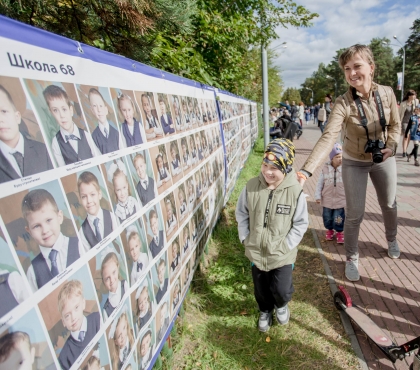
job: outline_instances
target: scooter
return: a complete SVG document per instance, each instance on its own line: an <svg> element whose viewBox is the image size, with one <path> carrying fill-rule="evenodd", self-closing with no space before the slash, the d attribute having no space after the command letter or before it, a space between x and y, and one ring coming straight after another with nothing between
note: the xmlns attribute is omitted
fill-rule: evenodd
<svg viewBox="0 0 420 370"><path fill-rule="evenodd" d="M404 358L410 356L414 351L419 350L414 356L413 362L410 366L410 370L420 370L420 336L401 345L395 344L390 337L359 308L353 303L349 294L343 286L339 286L337 291L334 295L334 303L337 309L344 312L348 315L370 339L394 364L398 360L404 360Z"/></svg>

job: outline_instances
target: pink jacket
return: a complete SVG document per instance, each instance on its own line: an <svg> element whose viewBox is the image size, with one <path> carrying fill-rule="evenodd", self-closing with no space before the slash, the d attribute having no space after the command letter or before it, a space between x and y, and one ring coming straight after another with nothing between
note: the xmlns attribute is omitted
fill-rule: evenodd
<svg viewBox="0 0 420 370"><path fill-rule="evenodd" d="M321 199L321 205L326 208L335 209L344 208L346 205L344 186L342 179L342 166L338 166L336 171L329 161L324 166L320 175L316 189L315 196L315 200Z"/></svg>

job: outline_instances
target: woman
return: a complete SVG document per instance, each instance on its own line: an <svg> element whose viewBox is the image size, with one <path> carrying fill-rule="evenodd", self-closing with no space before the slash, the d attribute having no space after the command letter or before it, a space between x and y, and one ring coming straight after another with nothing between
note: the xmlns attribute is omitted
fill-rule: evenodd
<svg viewBox="0 0 420 370"><path fill-rule="evenodd" d="M404 135L403 142L403 153L402 157L407 157L407 150L409 143L410 139L410 135L406 133L406 129L410 118L414 113L414 109L419 103L418 99L416 99L416 92L413 90L408 90L400 106L399 110L399 114L401 122L401 134Z"/></svg>
<svg viewBox="0 0 420 370"><path fill-rule="evenodd" d="M343 52L339 58L339 64L350 87L344 95L337 98L328 120L328 125L298 175L301 185L314 172L322 160L331 151L338 134L343 127L342 138L344 138L343 149L342 176L344 184L347 205L344 231L345 235L346 262L345 275L351 281L359 281L358 264L358 242L359 230L364 214L368 176L369 175L377 193L378 202L381 206L388 245L388 254L390 258L399 258L400 252L396 238L397 234L397 220L396 189L397 181L396 162L394 156L399 141L401 128L395 95L390 87L379 85L372 81L375 67L372 51L367 46L356 44ZM373 140L380 139L386 144L384 149L377 148L373 162L371 152L365 152L365 145L368 139ZM383 107L381 111L386 121L386 132L382 132L382 127L379 121L379 111L375 102L374 94L379 94ZM354 98L362 107L367 120L365 128L360 126L362 122ZM383 156L382 162L378 163L378 157Z"/></svg>
<svg viewBox="0 0 420 370"><path fill-rule="evenodd" d="M300 123L300 126L303 127L304 111L304 103L302 102L299 103L298 115Z"/></svg>

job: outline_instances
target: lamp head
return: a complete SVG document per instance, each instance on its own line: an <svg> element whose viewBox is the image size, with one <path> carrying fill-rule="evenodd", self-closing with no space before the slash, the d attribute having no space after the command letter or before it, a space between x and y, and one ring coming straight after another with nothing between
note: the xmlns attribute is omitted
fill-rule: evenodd
<svg viewBox="0 0 420 370"><path fill-rule="evenodd" d="M395 35L392 37L395 39L397 39L397 36Z"/></svg>

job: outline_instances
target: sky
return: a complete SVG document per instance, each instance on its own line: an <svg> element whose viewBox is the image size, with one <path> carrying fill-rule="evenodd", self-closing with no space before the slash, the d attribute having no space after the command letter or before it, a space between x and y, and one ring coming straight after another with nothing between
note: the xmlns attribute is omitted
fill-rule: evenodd
<svg viewBox="0 0 420 370"><path fill-rule="evenodd" d="M313 26L308 28L280 27L276 30L280 38L271 43L270 47L275 48L278 54L274 64L280 67L284 88L292 87L301 88L301 84L317 70L320 63L330 64L337 50L359 43L364 44L369 44L371 39L387 37L395 46L391 46L396 54L399 48L398 41L392 38L395 34L403 45L411 33L410 28L413 24L414 20L420 17L420 1L416 0L329 0L294 0L298 5L302 5L312 12L318 13L319 17L312 20ZM287 42L287 48L277 47L283 43Z"/></svg>

